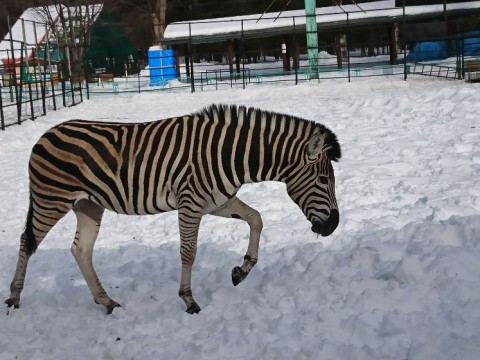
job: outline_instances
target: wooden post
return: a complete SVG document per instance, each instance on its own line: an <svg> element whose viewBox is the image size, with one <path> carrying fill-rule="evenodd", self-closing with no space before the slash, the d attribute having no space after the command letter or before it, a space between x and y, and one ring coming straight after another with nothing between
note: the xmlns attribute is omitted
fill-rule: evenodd
<svg viewBox="0 0 480 360"><path fill-rule="evenodd" d="M239 40L237 39L234 40L235 56L235 61L236 73L240 74L241 70L240 64L241 66L241 60Z"/></svg>
<svg viewBox="0 0 480 360"><path fill-rule="evenodd" d="M291 70L290 63L290 52L288 46L288 36L284 34L281 38L282 59L283 61L283 70L285 71L289 71Z"/></svg>
<svg viewBox="0 0 480 360"><path fill-rule="evenodd" d="M297 71L300 67L299 66L299 47L297 42L295 42L294 45L293 63L293 69L297 69Z"/></svg>
<svg viewBox="0 0 480 360"><path fill-rule="evenodd" d="M296 36L296 30L295 17L292 18L293 24L293 62L292 60L293 66L294 71L295 69L296 85L298 82L298 78L299 62L299 49L298 42Z"/></svg>
<svg viewBox="0 0 480 360"><path fill-rule="evenodd" d="M189 77L190 75L190 65L189 67L190 59L189 47L187 43L185 46L185 60L186 76Z"/></svg>
<svg viewBox="0 0 480 360"><path fill-rule="evenodd" d="M389 30L390 34L390 65L396 65L398 62L397 46L398 42L398 24L394 23L392 26Z"/></svg>
<svg viewBox="0 0 480 360"><path fill-rule="evenodd" d="M180 79L181 76L180 71L180 63L179 54L179 50L177 46L174 46L173 49L174 50L175 66L177 75Z"/></svg>
<svg viewBox="0 0 480 360"><path fill-rule="evenodd" d="M337 66L340 70L342 67L342 56L340 42L340 34L336 34L335 37L335 51L337 59Z"/></svg>
<svg viewBox="0 0 480 360"><path fill-rule="evenodd" d="M343 66L343 60L347 58L346 49L347 49L346 44L346 36L343 34L337 34L335 37L335 50L337 57L337 65L340 70Z"/></svg>
<svg viewBox="0 0 480 360"><path fill-rule="evenodd" d="M234 70L233 62L234 56L233 41L230 39L228 39L227 42L227 57L229 68L230 75L231 74L233 74Z"/></svg>

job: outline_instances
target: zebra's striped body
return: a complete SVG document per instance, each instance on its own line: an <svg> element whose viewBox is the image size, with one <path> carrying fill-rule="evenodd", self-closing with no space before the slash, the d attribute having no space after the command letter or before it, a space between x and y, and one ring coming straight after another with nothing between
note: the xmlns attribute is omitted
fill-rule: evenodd
<svg viewBox="0 0 480 360"><path fill-rule="evenodd" d="M7 305L18 306L29 257L56 222L72 208L78 217L77 230L72 250L96 302L104 305L110 313L118 304L106 294L93 268L92 253L104 208L123 214L153 214L174 210L179 210L182 269L180 295L191 313L201 311L193 298L190 286L191 268L195 257L198 228L203 214L238 218L247 221L251 228L249 246L242 266L233 268L232 279L235 285L244 279L256 262L262 222L259 213L241 202L235 195L243 184L268 180L282 181L286 183L288 193L312 223L312 230L325 236L333 232L338 224L338 212L334 189L334 176L331 162L340 159L340 148L334 134L322 125L290 116L239 107L214 105L197 114L146 123L130 124L93 122L74 120L63 123L46 132L33 148L29 164L31 202L25 230L22 235L17 268Z"/></svg>

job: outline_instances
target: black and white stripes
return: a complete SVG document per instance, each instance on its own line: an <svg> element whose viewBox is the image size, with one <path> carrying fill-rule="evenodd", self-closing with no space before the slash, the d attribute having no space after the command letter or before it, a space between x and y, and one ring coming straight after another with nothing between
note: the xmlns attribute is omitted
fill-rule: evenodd
<svg viewBox="0 0 480 360"><path fill-rule="evenodd" d="M91 255L104 208L123 214L154 214L178 209L181 240L182 272L180 294L190 313L201 311L193 298L190 285L191 269L195 257L198 229L202 215L207 214L243 219L249 223L251 230L249 245L243 265L234 269L232 279L235 285L247 275L255 263L258 255L258 242L262 225L260 215L234 196L243 184L268 180L282 181L286 183L288 193L312 223L312 230L325 236L333 232L338 224L338 212L334 188L334 176L331 161L337 161L341 156L340 147L334 134L321 124L287 115L234 106L213 105L197 113L148 123L108 123L73 120L58 125L45 133L33 148L29 165L31 200L26 229L21 238L19 261L7 305L18 306L28 259L53 225L71 209L75 211L78 220L77 233L72 251L97 303L104 304L109 312L119 305L106 294L91 264Z"/></svg>

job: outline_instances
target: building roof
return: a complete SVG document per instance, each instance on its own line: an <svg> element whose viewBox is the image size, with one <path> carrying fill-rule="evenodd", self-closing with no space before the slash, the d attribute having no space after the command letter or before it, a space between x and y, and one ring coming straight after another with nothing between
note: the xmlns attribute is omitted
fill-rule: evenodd
<svg viewBox="0 0 480 360"><path fill-rule="evenodd" d="M292 10L281 13L267 13L261 17L261 14L210 19L198 21L175 22L168 25L165 30L163 44L172 44L190 43L194 44L224 41L228 39L239 38L253 38L273 36L300 31L305 31L305 25L306 19L304 10ZM348 24L354 26L394 23L403 20L403 7L395 7L395 0L383 0L360 4L361 8L352 4L344 5L340 8L336 6L316 8L318 31L345 28ZM405 20L432 18L442 16L444 12L444 4L435 5L409 6L405 8ZM474 10L480 11L480 1L472 1L451 4L447 4L447 15L466 14Z"/></svg>

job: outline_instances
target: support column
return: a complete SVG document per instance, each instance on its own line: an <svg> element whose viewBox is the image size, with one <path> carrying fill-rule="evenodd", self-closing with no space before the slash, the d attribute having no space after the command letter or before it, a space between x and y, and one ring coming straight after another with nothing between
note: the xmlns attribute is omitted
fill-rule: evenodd
<svg viewBox="0 0 480 360"><path fill-rule="evenodd" d="M235 55L235 63L236 73L240 74L241 70L241 66L240 68L241 63L240 44L238 39L235 39L234 41Z"/></svg>
<svg viewBox="0 0 480 360"><path fill-rule="evenodd" d="M311 79L318 79L318 43L317 26L315 10L316 10L316 0L304 0L305 5L306 21L307 52L308 56L309 71Z"/></svg>
<svg viewBox="0 0 480 360"><path fill-rule="evenodd" d="M234 70L234 64L233 66L234 56L233 42L230 38L228 41L227 39L227 56L229 68L229 73L232 74L233 74Z"/></svg>
<svg viewBox="0 0 480 360"><path fill-rule="evenodd" d="M190 55L189 46L187 43L185 46L185 62L186 76L187 78L190 77Z"/></svg>
<svg viewBox="0 0 480 360"><path fill-rule="evenodd" d="M398 24L396 23L392 25L393 26L389 29L390 35L390 65L396 65L398 62L398 54L397 50L398 46L398 35L399 33Z"/></svg>
<svg viewBox="0 0 480 360"><path fill-rule="evenodd" d="M173 48L174 52L175 64L176 70L176 74L177 72L178 77L181 77L180 68L180 61L179 50L177 46L174 46Z"/></svg>
<svg viewBox="0 0 480 360"><path fill-rule="evenodd" d="M285 71L289 71L291 70L290 61L290 54L288 40L288 36L284 34L281 38L282 59L283 61L283 70Z"/></svg>
<svg viewBox="0 0 480 360"><path fill-rule="evenodd" d="M344 68L343 67L343 63L344 59L346 59L348 55L347 56L346 38L345 34L337 34L335 37L335 50L337 58L337 63L338 69Z"/></svg>
<svg viewBox="0 0 480 360"><path fill-rule="evenodd" d="M297 43L295 40L294 45L293 63L293 69L299 70L299 48Z"/></svg>

